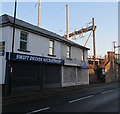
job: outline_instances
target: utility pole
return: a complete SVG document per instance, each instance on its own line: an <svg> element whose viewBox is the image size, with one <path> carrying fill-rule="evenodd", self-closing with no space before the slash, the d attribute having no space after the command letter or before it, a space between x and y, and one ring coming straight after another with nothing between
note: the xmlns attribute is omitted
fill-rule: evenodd
<svg viewBox="0 0 120 114"><path fill-rule="evenodd" d="M95 20L96 19L92 18L93 28L93 47L94 53L93 57L95 60L96 56L96 37L95 30L96 32Z"/></svg>
<svg viewBox="0 0 120 114"><path fill-rule="evenodd" d="M15 33L15 28L16 14L17 4L17 0L15 0L15 5L14 12L14 16L13 29L13 34L12 43L12 47L11 60L10 71L10 75L8 77L8 87L7 94L10 95L11 93L12 88L12 84L13 70L13 66L14 62L13 64L14 61L13 61L14 47Z"/></svg>
<svg viewBox="0 0 120 114"><path fill-rule="evenodd" d="M69 37L69 4L67 4L66 7L66 28L67 40Z"/></svg>
<svg viewBox="0 0 120 114"><path fill-rule="evenodd" d="M15 31L15 27L16 15L16 10L17 4L17 0L15 0L15 5L14 14L14 18L13 29L13 33L12 46L12 55L14 52L14 41Z"/></svg>
<svg viewBox="0 0 120 114"><path fill-rule="evenodd" d="M38 0L38 27L42 26L41 25L41 0Z"/></svg>

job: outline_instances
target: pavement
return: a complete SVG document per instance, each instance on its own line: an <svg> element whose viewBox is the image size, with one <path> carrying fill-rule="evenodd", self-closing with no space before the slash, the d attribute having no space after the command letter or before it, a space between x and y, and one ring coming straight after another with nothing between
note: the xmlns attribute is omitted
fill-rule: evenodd
<svg viewBox="0 0 120 114"><path fill-rule="evenodd" d="M11 104L21 102L32 100L39 99L45 99L43 98L59 95L64 94L71 93L75 91L78 91L91 88L99 86L97 87L107 86L105 85L109 85L112 83L95 83L97 84L82 85L68 87L52 88L42 90L38 91L37 90L33 91L25 91L17 92L13 94L12 94L9 96L2 96L2 105ZM116 84L117 84L117 82L113 82Z"/></svg>

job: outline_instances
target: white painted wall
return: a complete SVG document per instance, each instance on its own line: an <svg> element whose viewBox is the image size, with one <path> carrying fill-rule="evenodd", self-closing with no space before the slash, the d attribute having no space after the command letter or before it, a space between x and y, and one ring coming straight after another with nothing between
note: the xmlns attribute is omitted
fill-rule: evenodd
<svg viewBox="0 0 120 114"><path fill-rule="evenodd" d="M20 44L20 32L25 30L16 28L15 35L14 52L17 53L27 54L40 56L48 57L49 45L49 38L44 37L37 34L32 33L27 31L24 31L28 33L28 51L30 51L30 53L26 52L18 51ZM53 58L64 59L65 61L65 65L67 65L80 66L82 57L82 50L79 48L72 46L71 47L71 59L66 59L67 55L67 45L63 43L56 41L55 42L55 50L54 50L56 57L51 57ZM0 26L0 31L2 31L2 41L5 41L5 51L7 52L11 52L12 48L12 32L13 28L9 26L5 26L7 27L3 27L1 28ZM1 64L0 67L0 72L2 72L2 75L0 77L0 81L1 79L0 84L3 83L4 83L5 75L5 70L6 64L5 55L4 57L0 57L0 63L3 63ZM86 50L86 59L87 57L87 52ZM50 55L49 57L51 58ZM1 66L1 65L2 65L2 69ZM2 76L2 79L1 78Z"/></svg>
<svg viewBox="0 0 120 114"><path fill-rule="evenodd" d="M4 57L0 56L0 84L2 84L2 78L3 74L2 65L3 64L2 59ZM4 41L2 39L2 29L0 29L0 42Z"/></svg>
<svg viewBox="0 0 120 114"><path fill-rule="evenodd" d="M0 26L0 33L1 35L0 42L3 41L5 41L5 53L6 51L7 52L11 50L10 47L11 47L11 43L9 42L11 42L12 32L11 33L12 28L10 27L5 27L1 28ZM5 80L5 73L6 67L6 63L5 56L6 58L6 52L5 54L4 56L0 56L0 73L1 71L0 76L0 84L4 84Z"/></svg>
<svg viewBox="0 0 120 114"><path fill-rule="evenodd" d="M61 48L62 44L60 42L56 41L55 42L55 52L54 50L56 57L61 59L62 55L61 51L63 51Z"/></svg>
<svg viewBox="0 0 120 114"><path fill-rule="evenodd" d="M61 47L62 51L62 59L66 60L65 61L65 65L71 65L76 66L80 66L82 62L82 57L83 53L82 49L72 46L71 47L71 59L67 59L66 56L67 58L67 45L66 44L62 44L62 49ZM85 62L88 62L87 57L88 59L88 51L85 51Z"/></svg>
<svg viewBox="0 0 120 114"><path fill-rule="evenodd" d="M29 55L35 55L48 57L49 49L49 38L44 37L37 34L35 34L30 32L24 31L28 33L28 51L30 51L30 53L19 51L18 51L20 44L20 35L21 31L22 31L24 30L16 29L15 41L15 45L14 49L15 47L15 52L18 53L29 54L27 55L31 54ZM55 43L55 51L54 49L56 57L53 58L57 58L61 59L61 52L60 54L61 50L61 43L57 41L53 42Z"/></svg>

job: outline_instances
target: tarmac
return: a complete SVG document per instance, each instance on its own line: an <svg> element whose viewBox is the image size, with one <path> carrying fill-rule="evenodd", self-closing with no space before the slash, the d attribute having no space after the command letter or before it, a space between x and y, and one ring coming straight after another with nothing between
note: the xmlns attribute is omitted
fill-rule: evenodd
<svg viewBox="0 0 120 114"><path fill-rule="evenodd" d="M38 99L42 99L53 96L65 94L74 92L79 91L85 89L87 89L95 87L100 87L111 84L109 83L95 83L97 84L82 85L74 86L66 87L54 88L50 88L38 91L39 90L31 91L25 91L17 92L8 96L2 96L2 105L7 105L15 103L28 101ZM116 83L115 81L114 83Z"/></svg>

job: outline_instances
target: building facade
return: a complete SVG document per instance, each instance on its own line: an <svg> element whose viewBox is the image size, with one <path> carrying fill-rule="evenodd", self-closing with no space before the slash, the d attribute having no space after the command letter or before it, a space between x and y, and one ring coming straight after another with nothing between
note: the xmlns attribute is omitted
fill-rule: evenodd
<svg viewBox="0 0 120 114"><path fill-rule="evenodd" d="M1 46L0 53L0 63L2 63L0 69L1 74L0 77L0 84L2 84L5 90L5 91L14 90L12 91L17 90L23 88L27 90L30 89L38 89L60 87L78 85L89 84L88 65L88 61L87 59L88 55L88 51L89 49L71 41L64 38L54 33L49 31L30 24L21 20L17 19L16 20L15 28L14 49L14 53L12 53L13 33L13 17L10 16L5 14L0 17L0 30L1 35L0 48Z"/></svg>
<svg viewBox="0 0 120 114"><path fill-rule="evenodd" d="M108 51L104 58L100 59L102 58L96 58L95 62L94 63L94 58L89 58L88 61L90 65L89 66L89 77L90 75L89 80L90 83L107 82L113 82L118 81L118 74L119 76L118 71L118 62L119 64L118 60L119 61L118 57L119 59L119 54L115 54L115 52L109 51Z"/></svg>

